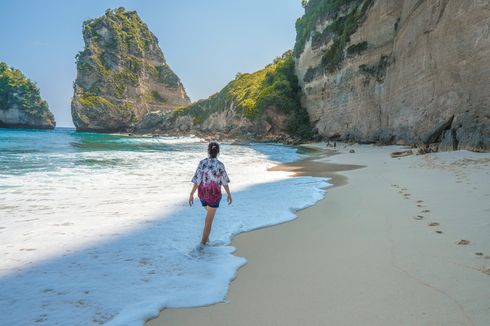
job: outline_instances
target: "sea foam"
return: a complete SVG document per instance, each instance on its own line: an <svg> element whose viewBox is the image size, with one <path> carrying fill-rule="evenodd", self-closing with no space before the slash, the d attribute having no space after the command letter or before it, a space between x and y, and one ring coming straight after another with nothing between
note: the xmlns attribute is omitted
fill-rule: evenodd
<svg viewBox="0 0 490 326"><path fill-rule="evenodd" d="M291 177L291 173L266 171L276 163L295 160L299 157L294 148L277 145L257 144L249 146L223 145L220 159L225 165L231 180L234 203L228 207L224 196L213 225L211 236L212 244L200 253L192 252L200 238L204 221L204 211L196 197L194 207L188 207L187 200L191 185L190 181L199 160L205 156L206 144L194 138L141 138L115 137L99 145L103 148L69 152L17 153L8 160L31 163L36 162L50 162L54 165L48 169L36 165L19 173L2 172L0 176L0 240L2 259L0 263L0 314L4 325L83 325L98 324L119 325L142 325L147 318L157 315L161 308L201 306L225 300L229 284L246 260L233 255L234 249L229 243L235 234L284 222L293 219L297 210L311 205L323 197L326 179L310 177ZM105 149L107 142L111 143L111 151Z"/></svg>

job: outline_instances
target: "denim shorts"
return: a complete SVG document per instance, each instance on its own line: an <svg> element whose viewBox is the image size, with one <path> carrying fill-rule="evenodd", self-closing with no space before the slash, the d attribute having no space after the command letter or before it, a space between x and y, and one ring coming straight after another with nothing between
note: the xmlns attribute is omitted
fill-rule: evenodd
<svg viewBox="0 0 490 326"><path fill-rule="evenodd" d="M221 200L221 196L217 203L210 204L203 200L200 200L203 207L204 205L204 207L208 206L212 208L218 208Z"/></svg>

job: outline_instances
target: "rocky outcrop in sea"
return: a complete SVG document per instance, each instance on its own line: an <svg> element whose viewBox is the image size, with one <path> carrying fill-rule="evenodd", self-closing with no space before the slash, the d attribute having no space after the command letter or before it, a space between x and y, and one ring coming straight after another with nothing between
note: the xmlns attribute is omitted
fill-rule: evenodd
<svg viewBox="0 0 490 326"><path fill-rule="evenodd" d="M24 128L51 129L55 127L56 123L53 115L49 110L47 102L41 98L39 89L34 82L26 78L20 70L10 67L6 63L0 62L0 127L7 128Z"/></svg>
<svg viewBox="0 0 490 326"><path fill-rule="evenodd" d="M188 105L190 101L180 80L166 62L157 40L135 11L126 11L123 7L113 10L107 10L104 16L83 22L83 36L86 48L77 55L77 76L74 86L74 94L71 106L73 121L79 131L118 132L133 131L135 126L150 112L169 112L179 107Z"/></svg>

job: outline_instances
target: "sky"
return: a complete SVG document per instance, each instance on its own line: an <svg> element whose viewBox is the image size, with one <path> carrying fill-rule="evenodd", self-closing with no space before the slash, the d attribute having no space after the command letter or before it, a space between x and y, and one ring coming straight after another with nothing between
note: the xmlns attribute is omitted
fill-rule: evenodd
<svg viewBox="0 0 490 326"><path fill-rule="evenodd" d="M218 91L236 76L237 72L253 72L272 62L274 58L293 47L295 38L294 21L304 13L300 0L141 0L85 0L81 1L53 0L0 0L0 61L19 69L40 87L42 97L46 99L59 127L73 127L69 105L73 94L73 83L76 76L75 55L83 49L82 21L103 15L106 9L122 6L129 10L135 10L157 38L168 63L176 74L180 77L192 101L205 98Z"/></svg>

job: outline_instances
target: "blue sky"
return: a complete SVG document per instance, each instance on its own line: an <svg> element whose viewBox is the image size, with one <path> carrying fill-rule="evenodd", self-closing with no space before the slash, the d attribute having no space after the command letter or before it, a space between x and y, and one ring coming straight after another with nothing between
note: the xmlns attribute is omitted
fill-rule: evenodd
<svg viewBox="0 0 490 326"><path fill-rule="evenodd" d="M82 21L103 15L105 9L123 6L127 9L136 10L158 39L168 63L181 79L192 101L207 97L220 89L239 72L250 72L260 69L285 51L293 47L295 37L294 22L303 12L300 0L143 0L138 1L92 0L75 1L59 0L20 0L10 1L0 0L0 60L23 71L26 76L37 83L55 116L58 126L72 126L70 107L72 85L76 75L75 56L83 47L81 29Z"/></svg>

